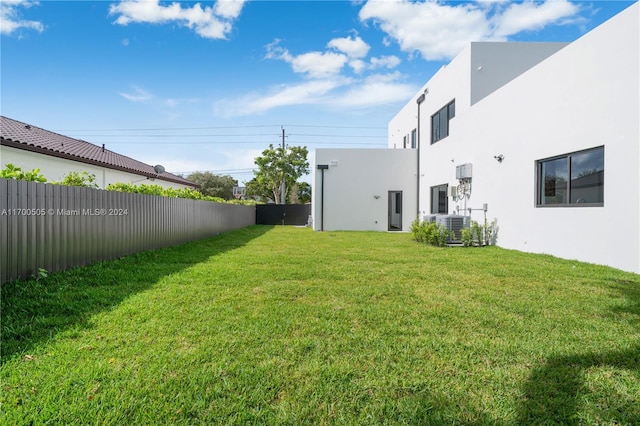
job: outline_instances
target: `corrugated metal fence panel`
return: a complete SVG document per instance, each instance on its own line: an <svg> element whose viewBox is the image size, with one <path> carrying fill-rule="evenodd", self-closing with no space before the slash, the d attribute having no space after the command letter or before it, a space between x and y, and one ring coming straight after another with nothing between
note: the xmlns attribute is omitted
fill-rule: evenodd
<svg viewBox="0 0 640 426"><path fill-rule="evenodd" d="M9 246L8 223L8 214L4 211L0 211L0 282L4 282L8 280L9 260L8 254ZM9 182L5 180L0 180L0 209L5 208L1 206L8 206L8 188Z"/></svg>
<svg viewBox="0 0 640 426"><path fill-rule="evenodd" d="M4 179L0 179L0 283L16 279L25 279L38 272L38 268L43 268L50 272L59 271L75 266L81 266L102 260L109 260L143 250L165 247L192 240L210 237L225 232L255 224L255 207L214 203L205 201L181 199L139 194L135 194Z"/></svg>

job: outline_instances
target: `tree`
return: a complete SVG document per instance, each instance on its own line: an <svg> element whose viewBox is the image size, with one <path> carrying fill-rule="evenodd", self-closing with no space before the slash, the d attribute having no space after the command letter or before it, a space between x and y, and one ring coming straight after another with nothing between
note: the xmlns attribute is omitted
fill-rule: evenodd
<svg viewBox="0 0 640 426"><path fill-rule="evenodd" d="M263 176L257 176L245 183L246 191L246 196L260 202L266 202L272 199L273 196L271 191Z"/></svg>
<svg viewBox="0 0 640 426"><path fill-rule="evenodd" d="M311 185L306 182L296 182L288 193L288 202L292 204L305 204L311 202Z"/></svg>
<svg viewBox="0 0 640 426"><path fill-rule="evenodd" d="M247 195L265 199L272 199L278 204L282 204L281 193L281 187L283 180L287 191L289 193L300 177L309 173L309 164L307 160L308 151L306 147L299 147L295 146L283 148L282 147L274 148L272 144L268 146L270 147L262 152L262 156L256 157L254 162L258 166L258 170L254 172L255 177L251 181L247 183Z"/></svg>
<svg viewBox="0 0 640 426"><path fill-rule="evenodd" d="M207 171L205 172L195 172L187 176L187 179L200 185L199 191L205 196L218 197L227 200L233 199L233 187L238 186L238 182L230 176L226 176L216 175Z"/></svg>

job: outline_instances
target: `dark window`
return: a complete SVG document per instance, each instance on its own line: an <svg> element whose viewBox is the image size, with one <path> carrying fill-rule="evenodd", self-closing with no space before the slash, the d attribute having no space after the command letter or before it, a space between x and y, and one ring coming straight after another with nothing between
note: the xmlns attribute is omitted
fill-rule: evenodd
<svg viewBox="0 0 640 426"><path fill-rule="evenodd" d="M417 130L415 129L413 129L411 133L411 148L415 149L417 146Z"/></svg>
<svg viewBox="0 0 640 426"><path fill-rule="evenodd" d="M444 214L448 213L448 185L446 184L437 186L431 187L431 214Z"/></svg>
<svg viewBox="0 0 640 426"><path fill-rule="evenodd" d="M406 134L403 138L403 148L405 148L406 150L407 146L407 137Z"/></svg>
<svg viewBox="0 0 640 426"><path fill-rule="evenodd" d="M602 206L604 202L604 147L596 148L538 161L536 162L537 176L537 183L536 206L565 206L570 205L581 206Z"/></svg>
<svg viewBox="0 0 640 426"><path fill-rule="evenodd" d="M449 121L455 117L455 99L441 109L435 114L431 118L431 126L432 130L431 135L431 142L432 144L448 136L449 134Z"/></svg>

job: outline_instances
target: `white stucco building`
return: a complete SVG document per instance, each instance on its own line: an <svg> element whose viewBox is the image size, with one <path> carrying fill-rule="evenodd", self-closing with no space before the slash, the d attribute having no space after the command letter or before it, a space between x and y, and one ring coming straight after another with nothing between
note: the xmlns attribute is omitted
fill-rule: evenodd
<svg viewBox="0 0 640 426"><path fill-rule="evenodd" d="M178 189L199 187L195 183L176 175L167 172L162 169L136 160L83 140L72 138L0 115L0 169L9 164L20 167L24 172L39 168L41 174L51 181L62 181L69 172L85 172L95 175L98 187L102 189L112 183L147 184Z"/></svg>
<svg viewBox="0 0 640 426"><path fill-rule="evenodd" d="M637 2L573 43L470 43L453 61L438 71L389 123L388 150L376 151L374 163L368 150L317 150L314 183L314 229L319 230L324 205L324 230L351 229L391 230L392 209L399 210L389 202L372 203L375 194L388 201L392 191L402 191L402 230L408 230L413 219L438 214L459 214L483 222L485 204L487 218L498 222L498 246L601 264L640 273L640 163L639 10ZM319 203L321 171L316 166L326 164L324 203ZM386 220L382 227L371 219L381 217ZM352 215L361 217L356 227Z"/></svg>

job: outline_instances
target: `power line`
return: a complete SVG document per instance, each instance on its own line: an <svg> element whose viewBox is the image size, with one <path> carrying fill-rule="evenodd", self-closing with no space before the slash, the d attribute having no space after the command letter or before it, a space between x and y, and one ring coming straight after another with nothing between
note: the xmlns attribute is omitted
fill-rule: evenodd
<svg viewBox="0 0 640 426"><path fill-rule="evenodd" d="M268 142L262 141L202 141L198 142L192 141L168 142L146 141L123 141L119 142L115 141L113 142L109 142L109 144L125 144L133 146L134 145L146 145L150 144L157 145L188 145L231 144L229 145L238 144L258 144L263 145ZM361 142L330 142L308 141L296 141L296 145L301 144L318 146L319 145L349 145L372 146L386 146L386 143L378 142L373 143ZM275 144L275 142L271 142L271 144Z"/></svg>
<svg viewBox="0 0 640 426"><path fill-rule="evenodd" d="M244 175L253 174L254 169L239 169L246 171L226 170L201 170L189 171L185 171L171 172L174 174L188 175L193 173L200 172L208 172L219 175L221 174L230 175Z"/></svg>
<svg viewBox="0 0 640 426"><path fill-rule="evenodd" d="M269 124L267 125L250 125L228 126L215 126L193 127L166 127L144 128L119 128L97 129L53 129L54 132L95 132L118 131L160 131L189 130L227 129L261 128L270 127L281 127L316 128L352 129L367 129L386 130L388 127L372 126L341 126L319 125L308 125L302 124L298 125L288 124Z"/></svg>
<svg viewBox="0 0 640 426"><path fill-rule="evenodd" d="M121 134L115 135L111 134L99 135L72 134L67 136L80 137L84 137L88 136L95 137L152 137L165 138L169 137L176 138L189 137L187 138L198 137L240 137L263 136L275 137L280 135L268 134L180 134L176 135L158 134L131 135L127 134ZM318 134L296 133L291 133L286 136L300 136L323 137L346 138L377 138L382 139L387 137L380 135L350 135L328 134Z"/></svg>
<svg viewBox="0 0 640 426"><path fill-rule="evenodd" d="M280 127L280 125L244 125L242 126L218 126L196 127L167 127L145 128L119 128L97 129L57 129L51 130L57 132L71 132L88 131L92 132L113 131L156 131L160 130L162 131L185 130L197 130L220 129L234 129L253 128L276 127Z"/></svg>

